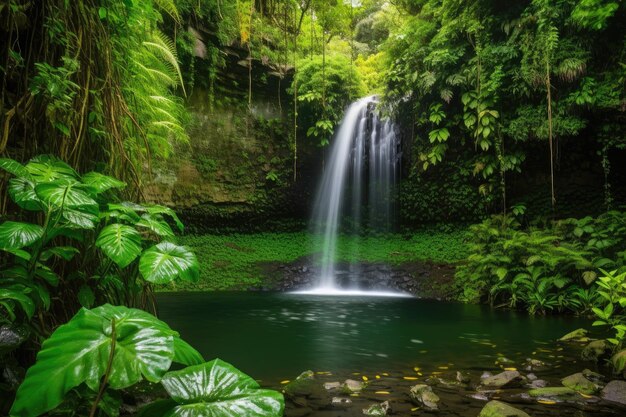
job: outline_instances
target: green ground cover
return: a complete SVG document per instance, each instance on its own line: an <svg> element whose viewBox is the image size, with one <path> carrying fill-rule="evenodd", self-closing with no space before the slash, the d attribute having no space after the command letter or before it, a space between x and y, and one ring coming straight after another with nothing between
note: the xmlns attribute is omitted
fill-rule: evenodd
<svg viewBox="0 0 626 417"><path fill-rule="evenodd" d="M179 282L165 288L169 290L221 290L240 289L263 285L263 275L261 271L261 264L274 262L289 263L313 254L319 249L319 237L306 232L275 232L271 233L216 235L192 235L179 237L179 243L190 247L196 254L200 263L200 280L196 284ZM466 230L456 228L449 230L425 230L406 235L396 234L364 237L346 236L339 236L337 255L338 261L382 262L394 264L413 261L430 261L440 263L456 263L467 256L467 249L464 240Z"/></svg>

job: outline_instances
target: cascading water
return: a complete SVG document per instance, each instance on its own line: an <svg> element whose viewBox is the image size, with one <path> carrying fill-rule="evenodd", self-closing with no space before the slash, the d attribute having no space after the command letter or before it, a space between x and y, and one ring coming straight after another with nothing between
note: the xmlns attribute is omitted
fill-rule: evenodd
<svg viewBox="0 0 626 417"><path fill-rule="evenodd" d="M318 192L313 215L313 224L321 239L321 265L318 287L311 292L324 294L358 292L358 282L348 288L338 285L335 258L337 247L337 236L343 228L359 234L366 226L370 231L390 231L392 215L391 191L396 179L398 160L398 143L394 124L389 120L381 120L374 110L377 102L375 97L367 97L354 102L349 106L336 134ZM358 275L358 265L351 265L351 272ZM346 217L353 222L349 225L344 224Z"/></svg>

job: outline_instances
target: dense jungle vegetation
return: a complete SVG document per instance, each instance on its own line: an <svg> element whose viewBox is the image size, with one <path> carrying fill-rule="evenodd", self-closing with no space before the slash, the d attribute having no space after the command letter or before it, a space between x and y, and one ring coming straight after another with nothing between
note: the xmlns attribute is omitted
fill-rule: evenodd
<svg viewBox="0 0 626 417"><path fill-rule="evenodd" d="M338 261L391 264L426 262L456 266L453 290L455 300L526 311L532 314L570 314L593 318L606 339L603 349L615 374L625 376L626 357L626 2L619 0L145 0L0 0L0 251L0 414L13 416L127 416L129 400L158 385L156 399L138 413L147 416L228 416L233 409L247 416L282 416L285 399L219 358L209 362L157 316L155 293L164 290L247 290L271 286L262 270L270 263L290 264L312 255L319 239L306 229L318 178L325 166L334 134L348 104L366 95L379 96L378 111L397 122L401 144L401 171L394 191L395 229L386 235L364 228L360 236L342 235L339 239Z"/></svg>

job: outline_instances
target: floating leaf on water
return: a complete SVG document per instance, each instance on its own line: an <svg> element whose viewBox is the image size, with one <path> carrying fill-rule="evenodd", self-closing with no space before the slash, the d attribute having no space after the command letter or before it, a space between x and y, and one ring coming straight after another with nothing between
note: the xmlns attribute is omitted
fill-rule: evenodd
<svg viewBox="0 0 626 417"><path fill-rule="evenodd" d="M506 371L517 371L517 368L513 367L508 367L503 369Z"/></svg>
<svg viewBox="0 0 626 417"><path fill-rule="evenodd" d="M408 380L418 380L418 378L416 377L404 376L403 379Z"/></svg>
<svg viewBox="0 0 626 417"><path fill-rule="evenodd" d="M279 383L283 385L290 383L289 382L291 381L289 380L284 380Z"/></svg>
<svg viewBox="0 0 626 417"><path fill-rule="evenodd" d="M415 367L412 369L416 372L418 372L422 369L419 367Z"/></svg>
<svg viewBox="0 0 626 417"><path fill-rule="evenodd" d="M381 374L384 376L389 376L389 374L385 372Z"/></svg>
<svg viewBox="0 0 626 417"><path fill-rule="evenodd" d="M538 400L537 402L541 404L548 405L552 405L556 404L556 401L548 400Z"/></svg>
<svg viewBox="0 0 626 417"><path fill-rule="evenodd" d="M445 370L449 369L449 367L447 366L439 366L438 369Z"/></svg>
<svg viewBox="0 0 626 417"><path fill-rule="evenodd" d="M375 377L376 379L380 379L381 378L380 375L376 375Z"/></svg>
<svg viewBox="0 0 626 417"><path fill-rule="evenodd" d="M388 395L391 393L387 391L376 391L375 394Z"/></svg>
<svg viewBox="0 0 626 417"><path fill-rule="evenodd" d="M423 344L424 342L418 339L411 339L411 341L410 339L411 343L419 344Z"/></svg>
<svg viewBox="0 0 626 417"><path fill-rule="evenodd" d="M362 376L363 381L368 381L368 377L366 376Z"/></svg>

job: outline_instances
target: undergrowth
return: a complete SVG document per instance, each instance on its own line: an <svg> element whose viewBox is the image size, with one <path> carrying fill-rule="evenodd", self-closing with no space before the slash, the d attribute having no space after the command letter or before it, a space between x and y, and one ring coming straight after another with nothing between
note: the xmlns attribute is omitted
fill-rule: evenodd
<svg viewBox="0 0 626 417"><path fill-rule="evenodd" d="M164 288L168 290L236 290L262 286L265 284L261 265L268 263L291 263L303 257L314 255L320 248L320 237L306 232L273 232L271 233L216 235L192 235L180 237L178 242L192 248L196 254L201 265L199 282L193 284L179 283ZM395 234L363 237L347 236L339 236L337 255L337 261L383 262L393 264L415 261L429 261L439 263L455 263L467 257L467 250L464 243L465 229L455 229L450 231L434 230L425 230L406 235Z"/></svg>

